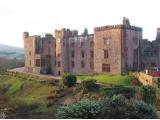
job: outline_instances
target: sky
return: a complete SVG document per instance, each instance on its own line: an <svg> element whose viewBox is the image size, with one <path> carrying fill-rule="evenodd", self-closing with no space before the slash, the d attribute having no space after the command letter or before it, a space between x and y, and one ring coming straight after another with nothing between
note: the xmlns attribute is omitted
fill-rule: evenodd
<svg viewBox="0 0 160 120"><path fill-rule="evenodd" d="M159 5L160 1L158 0L0 0L0 44L5 44L19 47L23 47L23 32L28 31L32 35L36 34L40 35L46 33L50 33L54 34L54 30L64 28L77 29L81 35L83 29L88 27L89 33L93 33L94 27L103 26L108 25L121 24L123 17L128 17L130 21L131 25L138 26L143 28L143 38L146 38L150 40L154 40L156 36L156 30L160 25L160 9Z"/></svg>

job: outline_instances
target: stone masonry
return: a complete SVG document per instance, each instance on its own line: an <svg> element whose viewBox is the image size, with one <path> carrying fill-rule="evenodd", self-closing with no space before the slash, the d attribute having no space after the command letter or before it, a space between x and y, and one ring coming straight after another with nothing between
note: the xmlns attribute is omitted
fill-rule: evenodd
<svg viewBox="0 0 160 120"><path fill-rule="evenodd" d="M25 71L28 72L40 74L46 74L61 75L66 72L69 72L78 75L87 75L103 73L106 74L122 74L128 71L136 70L141 70L143 61L142 52L143 54L142 48L144 48L142 36L142 28L133 26L130 25L128 18L123 18L123 23L119 25L113 25L98 27L94 27L94 34L88 34L88 30L86 28L83 33L79 35L77 30L72 30L64 28L60 30L55 30L55 37L51 34L47 34L44 36L29 36L29 32L24 32L23 36L24 40L25 56Z"/></svg>

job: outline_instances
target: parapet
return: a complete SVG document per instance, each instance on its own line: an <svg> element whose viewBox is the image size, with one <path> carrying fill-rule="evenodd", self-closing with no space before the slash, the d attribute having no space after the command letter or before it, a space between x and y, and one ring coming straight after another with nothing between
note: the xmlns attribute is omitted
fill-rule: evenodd
<svg viewBox="0 0 160 120"><path fill-rule="evenodd" d="M138 31L142 31L142 28L133 26L127 26L122 24L120 25L111 25L99 27L95 27L95 29L93 30L97 31L101 31L113 29L128 29Z"/></svg>
<svg viewBox="0 0 160 120"><path fill-rule="evenodd" d="M78 36L78 31L76 30L71 30L69 29L63 28L60 30L55 30L55 37L65 38L68 37Z"/></svg>
<svg viewBox="0 0 160 120"><path fill-rule="evenodd" d="M45 37L53 37L53 35L49 33L47 33L46 32Z"/></svg>

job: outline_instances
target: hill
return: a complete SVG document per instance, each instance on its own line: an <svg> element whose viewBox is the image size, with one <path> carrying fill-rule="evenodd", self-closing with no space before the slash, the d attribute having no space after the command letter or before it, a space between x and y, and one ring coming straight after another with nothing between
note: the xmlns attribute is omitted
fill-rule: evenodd
<svg viewBox="0 0 160 120"><path fill-rule="evenodd" d="M100 102L106 105L104 102L108 103L107 100L111 100L116 98L115 95L124 95L123 97L123 101L125 101L128 105L130 99L130 104L131 106L133 100L140 100L142 99L139 95L141 91L140 90L141 86L129 85L131 86L124 87L126 86L105 85L101 85L99 84L97 88L91 91L84 91L83 87L87 88L92 87L93 84L84 84L78 83L71 87L61 86L58 81L35 78L35 79L28 76L27 77L22 75L7 73L9 74L1 74L0 77L0 109L5 112L4 114L8 116L4 118L21 118L25 119L30 118L34 119L37 118L46 119L57 118L57 111L63 108L64 109L69 108L69 111L60 112L62 113L67 112L67 114L68 118L70 114L68 112L72 112L72 109L78 109L75 114L81 114L81 110L83 113L86 108L88 111L93 110L90 107L82 105L80 106L75 106L75 104L84 99L88 99L90 101L95 100ZM122 115L132 107L132 106L125 107L124 104L119 103L119 101L113 101L117 104L116 105L115 107L112 101L111 104L111 108L113 107L113 116L117 115ZM116 108L117 112L119 109L121 114L114 112ZM148 115L148 112L145 111L145 112L141 114ZM158 101L158 104L156 104L156 109L160 105ZM93 111L91 111L91 115L95 113L97 112ZM131 95L132 93L131 100L127 95ZM90 105L93 106L90 103L86 105ZM112 79L115 79L114 75ZM85 109L81 109L82 106ZM145 109L146 111L146 108L141 109L141 110ZM124 107L127 109L122 109ZM108 111L108 105L106 108L107 108ZM112 93L112 97L110 96ZM132 91L135 90L135 92Z"/></svg>
<svg viewBox="0 0 160 120"><path fill-rule="evenodd" d="M24 59L24 49L19 47L15 47L2 44L0 44L0 57L13 58L20 59Z"/></svg>

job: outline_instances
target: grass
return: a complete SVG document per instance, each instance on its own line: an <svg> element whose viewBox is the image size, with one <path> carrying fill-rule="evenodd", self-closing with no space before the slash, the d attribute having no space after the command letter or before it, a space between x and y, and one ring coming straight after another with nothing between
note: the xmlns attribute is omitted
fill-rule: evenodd
<svg viewBox="0 0 160 120"><path fill-rule="evenodd" d="M6 103L3 104L17 104L20 102L28 104L34 104L34 103L38 104L38 107L36 108L36 112L41 113L40 115L42 115L39 117L43 117L48 118L49 116L47 115L51 113L52 116L55 114L53 113L55 108L53 107L49 108L46 106L48 103L48 99L47 101L46 97L51 95L52 97L54 94L54 92L52 92L56 86L51 85L48 83L44 83L40 81L36 80L32 80L28 78L21 78L9 75L0 75L0 91L3 87L4 86L8 86L8 88L6 92L2 94L7 98L7 99ZM35 117L38 118L38 117L35 113Z"/></svg>
<svg viewBox="0 0 160 120"><path fill-rule="evenodd" d="M40 83L42 82L22 78L6 75L1 75L0 78L0 86L6 85L10 85L9 86L8 90L4 93L4 96L9 97L11 99L16 99L21 100L28 103L31 103L37 101L35 102L39 102L43 103L47 101L44 100L46 100L46 96L51 94L52 89L53 91L53 86L51 86L45 83Z"/></svg>
<svg viewBox="0 0 160 120"><path fill-rule="evenodd" d="M126 86L131 85L131 83L134 78L133 76L129 75L81 75L83 76L78 76L78 80L82 80L93 79L97 80L98 83L106 84L117 85L128 85Z"/></svg>
<svg viewBox="0 0 160 120"><path fill-rule="evenodd" d="M16 81L15 83L11 85L11 88L10 86L8 90L5 94L5 96L9 96L13 94L20 89L23 83L19 81Z"/></svg>

